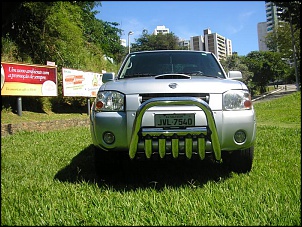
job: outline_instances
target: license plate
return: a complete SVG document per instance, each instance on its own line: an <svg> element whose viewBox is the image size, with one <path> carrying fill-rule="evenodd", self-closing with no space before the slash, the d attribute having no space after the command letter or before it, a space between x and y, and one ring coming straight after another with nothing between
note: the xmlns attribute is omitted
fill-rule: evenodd
<svg viewBox="0 0 302 227"><path fill-rule="evenodd" d="M155 127L180 127L195 126L195 114L159 114L155 115Z"/></svg>

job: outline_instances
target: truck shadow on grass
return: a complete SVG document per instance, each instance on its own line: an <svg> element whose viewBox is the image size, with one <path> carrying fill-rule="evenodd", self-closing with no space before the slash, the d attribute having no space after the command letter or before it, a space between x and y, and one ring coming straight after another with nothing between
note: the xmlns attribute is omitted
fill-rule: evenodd
<svg viewBox="0 0 302 227"><path fill-rule="evenodd" d="M139 188L154 188L158 190L162 189L165 187L178 187L182 186L201 187L209 181L218 182L231 177L231 173L226 166L220 163L216 163L209 160L160 160L154 161L148 160L142 161L124 160L121 164L113 168L107 167L114 170L109 172L101 174L96 174L96 170L94 160L94 150L92 144L72 159L69 165L59 171L54 178L62 182L79 183L84 182L95 183L100 187L109 187L115 190L125 191L126 190L135 190ZM106 169L106 165L102 168Z"/></svg>

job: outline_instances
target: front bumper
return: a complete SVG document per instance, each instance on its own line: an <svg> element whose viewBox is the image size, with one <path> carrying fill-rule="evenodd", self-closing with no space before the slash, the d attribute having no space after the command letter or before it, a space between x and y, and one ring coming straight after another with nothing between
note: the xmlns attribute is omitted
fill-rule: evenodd
<svg viewBox="0 0 302 227"><path fill-rule="evenodd" d="M184 150L187 158L191 158L193 150L197 150L198 153L201 159L205 158L207 140L211 142L212 149L216 160L221 160L221 150L214 118L212 110L206 102L200 99L192 97L170 97L168 98L152 98L142 104L136 112L136 116L134 121L130 144L129 153L130 158L133 159L136 155L138 147L143 144L145 153L147 158L150 158L153 152L153 144L156 143L158 152L161 158L163 158L167 151L167 147L170 147L173 157L177 159L181 146ZM198 106L205 114L207 122L207 126L189 127L185 129L164 129L148 127L142 127L142 120L145 113L148 109L155 106Z"/></svg>

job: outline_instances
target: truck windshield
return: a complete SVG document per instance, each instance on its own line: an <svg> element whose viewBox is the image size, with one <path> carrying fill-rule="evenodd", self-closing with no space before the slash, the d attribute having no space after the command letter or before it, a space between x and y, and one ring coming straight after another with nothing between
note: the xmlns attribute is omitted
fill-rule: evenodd
<svg viewBox="0 0 302 227"><path fill-rule="evenodd" d="M119 78L124 78L154 76L164 74L184 74L200 76L204 75L216 77L225 78L224 73L217 61L212 54L208 53L201 52L181 51L156 51L154 52L143 52L130 54L123 64L122 68L120 72Z"/></svg>

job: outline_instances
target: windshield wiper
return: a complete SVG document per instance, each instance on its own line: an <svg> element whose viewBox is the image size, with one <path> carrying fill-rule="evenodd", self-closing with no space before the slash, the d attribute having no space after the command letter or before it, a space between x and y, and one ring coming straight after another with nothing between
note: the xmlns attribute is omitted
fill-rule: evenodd
<svg viewBox="0 0 302 227"><path fill-rule="evenodd" d="M218 76L204 74L203 72L199 71L194 71L192 72L185 72L183 73L188 75L195 76L200 76L209 77L218 78L222 78Z"/></svg>
<svg viewBox="0 0 302 227"><path fill-rule="evenodd" d="M221 77L212 75L208 75L204 74L201 76L208 77L219 78L223 78Z"/></svg>
<svg viewBox="0 0 302 227"><path fill-rule="evenodd" d="M183 74L192 75L203 75L203 72L199 71L192 71L190 72L183 72Z"/></svg>

